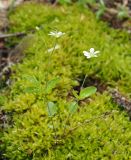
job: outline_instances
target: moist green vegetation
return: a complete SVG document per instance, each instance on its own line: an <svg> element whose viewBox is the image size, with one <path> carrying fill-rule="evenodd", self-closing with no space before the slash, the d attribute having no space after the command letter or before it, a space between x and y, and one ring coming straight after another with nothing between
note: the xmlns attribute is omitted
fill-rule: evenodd
<svg viewBox="0 0 131 160"><path fill-rule="evenodd" d="M6 127L1 136L2 143L1 148L5 157L11 160L51 160L55 159L60 160L70 159L74 160L85 159L83 160L98 159L103 159L126 160L130 159L130 142L131 136L129 119L125 112L121 111L117 105L113 103L110 97L106 91L102 94L98 93L90 98L90 100L81 102L79 110L69 118L65 134L63 134L65 122L68 116L68 106L73 98L69 93L72 92L73 87L78 86L80 81L86 73L93 76L98 77L107 84L112 87L118 88L125 94L130 97L129 93L131 84L131 74L130 57L131 49L128 34L110 29L103 23L96 20L94 15L88 10L78 6L54 8L54 7L35 4L26 4L16 9L17 10L10 15L10 24L11 22L13 32L24 31L28 31L36 28L36 26L40 27L41 29L33 34L33 43L25 53L25 57L21 63L14 66L15 73L12 78L13 83L10 90L11 90L7 100L1 100L0 103L3 109L13 114L13 126ZM56 88L48 96L48 100L53 102L59 107L59 114L52 117L56 131L57 137L54 139L55 134L52 128L52 124L51 117L48 116L47 108L44 102L45 82L47 69L49 73L48 76L49 80L58 76L60 77L60 81ZM53 47L55 39L54 39L47 34L54 29L67 33L57 41L60 44L61 48L55 51L50 60L50 66L48 69L47 67L49 54L46 49ZM83 50L87 50L92 47L101 51L99 57L87 60L83 55ZM73 128L82 123L83 125L75 129Z"/></svg>

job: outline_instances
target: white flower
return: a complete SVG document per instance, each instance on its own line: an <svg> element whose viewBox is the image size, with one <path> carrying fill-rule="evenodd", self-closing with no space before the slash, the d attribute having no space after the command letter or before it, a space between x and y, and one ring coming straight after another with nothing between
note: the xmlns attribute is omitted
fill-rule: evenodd
<svg viewBox="0 0 131 160"><path fill-rule="evenodd" d="M51 51L56 50L60 48L60 45L56 44L58 45L55 45L54 47L47 50L49 52L53 52Z"/></svg>
<svg viewBox="0 0 131 160"><path fill-rule="evenodd" d="M90 48L90 49L89 53L88 51L83 51L83 53L88 59L94 57L98 57L98 55L97 54L101 51L95 51L94 48Z"/></svg>
<svg viewBox="0 0 131 160"><path fill-rule="evenodd" d="M64 35L65 33L58 31L54 31L52 32L51 32L47 35L53 36L57 38L58 38Z"/></svg>

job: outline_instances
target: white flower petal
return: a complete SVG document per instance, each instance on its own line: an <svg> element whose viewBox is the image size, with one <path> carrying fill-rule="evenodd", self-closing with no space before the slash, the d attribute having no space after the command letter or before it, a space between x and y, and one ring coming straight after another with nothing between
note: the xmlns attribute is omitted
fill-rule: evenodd
<svg viewBox="0 0 131 160"><path fill-rule="evenodd" d="M83 51L84 56L86 53L89 53L87 51Z"/></svg>
<svg viewBox="0 0 131 160"><path fill-rule="evenodd" d="M83 54L86 56L90 54L89 52L85 51L83 51Z"/></svg>
<svg viewBox="0 0 131 160"><path fill-rule="evenodd" d="M90 59L92 57L89 55L85 57L88 59Z"/></svg>
<svg viewBox="0 0 131 160"><path fill-rule="evenodd" d="M66 33L55 31L53 32L51 32L47 35L53 36L57 38L58 38L65 34Z"/></svg>
<svg viewBox="0 0 131 160"><path fill-rule="evenodd" d="M89 52L85 51L83 51L83 53L87 58L91 58L91 56Z"/></svg>
<svg viewBox="0 0 131 160"><path fill-rule="evenodd" d="M97 54L101 51L95 51L94 54Z"/></svg>
<svg viewBox="0 0 131 160"><path fill-rule="evenodd" d="M53 48L51 48L46 51L51 52L53 51Z"/></svg>
<svg viewBox="0 0 131 160"><path fill-rule="evenodd" d="M87 54L86 57L90 58L92 56L89 54Z"/></svg>
<svg viewBox="0 0 131 160"><path fill-rule="evenodd" d="M57 44L54 48L51 48L46 51L49 52L53 52L51 51L56 50L60 48L60 45Z"/></svg>
<svg viewBox="0 0 131 160"><path fill-rule="evenodd" d="M90 48L90 53L92 53L93 54L95 50L93 49L95 48Z"/></svg>
<svg viewBox="0 0 131 160"><path fill-rule="evenodd" d="M59 49L60 47L61 46L57 44L55 47L55 49Z"/></svg>

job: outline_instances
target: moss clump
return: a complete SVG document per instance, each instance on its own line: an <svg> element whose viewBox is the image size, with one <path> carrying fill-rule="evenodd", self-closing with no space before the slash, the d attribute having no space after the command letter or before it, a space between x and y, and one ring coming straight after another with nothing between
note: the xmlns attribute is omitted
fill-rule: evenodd
<svg viewBox="0 0 131 160"><path fill-rule="evenodd" d="M66 135L63 139L63 130L68 111L67 107L69 103L67 99L69 93L73 87L79 85L77 79L87 73L90 75L94 75L112 86L118 87L124 92L129 95L128 93L131 82L130 67L130 47L128 34L109 29L105 24L96 20L92 13L91 13L86 9L76 6L55 8L36 4L25 4L16 10L10 17L11 24L13 25L12 31L26 31L33 29L37 26L42 26L43 29L41 29L34 34L34 41L25 54L25 58L22 63L14 67L16 73L14 76L15 82L12 86L10 95L3 108L8 111L13 112L13 127L8 128L4 133L3 131L1 149L5 151L4 156L12 160L26 160L33 159L33 160L70 159L129 159L131 134L129 129L130 125L127 115L121 111L120 111L118 107L112 103L110 98L107 93L99 94L99 93L91 99L90 103L83 102L78 112L73 115L69 120L68 125L71 125L66 130ZM46 106L44 102L45 83L48 61L48 57L47 48L51 48L56 41L47 35L52 29L56 29L66 33L59 41L61 48L54 53L50 60L49 75L49 79L58 76L61 78L60 82L50 95L48 95L48 100L52 101L58 105L60 114L52 118L56 129L58 143L54 138L55 134L52 128L52 124L51 119L48 115ZM93 47L101 51L99 58L95 58L88 61L83 55L82 51L90 48ZM84 125L69 133L70 129L91 118L91 122ZM33 87L33 91L29 90Z"/></svg>

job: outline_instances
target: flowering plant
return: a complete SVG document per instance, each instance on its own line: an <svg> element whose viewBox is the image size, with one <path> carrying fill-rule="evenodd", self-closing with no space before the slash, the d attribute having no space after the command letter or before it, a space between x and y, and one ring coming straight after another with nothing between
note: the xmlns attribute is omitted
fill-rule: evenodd
<svg viewBox="0 0 131 160"><path fill-rule="evenodd" d="M66 34L60 31L52 31L54 32L51 31L48 35L58 38L64 35Z"/></svg>
<svg viewBox="0 0 131 160"><path fill-rule="evenodd" d="M95 51L95 49L94 48L90 48L89 52L87 51L83 51L83 53L87 58L88 59L92 58L93 57L98 57L98 55L97 54L101 51Z"/></svg>

